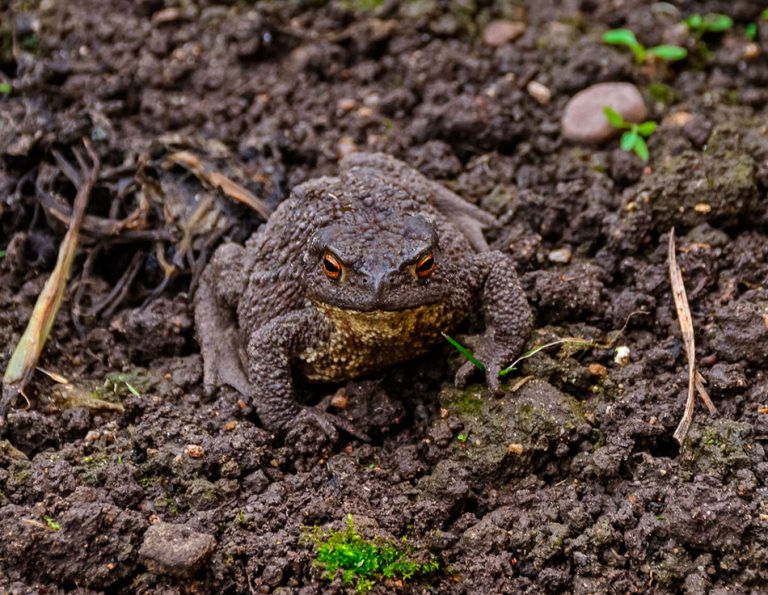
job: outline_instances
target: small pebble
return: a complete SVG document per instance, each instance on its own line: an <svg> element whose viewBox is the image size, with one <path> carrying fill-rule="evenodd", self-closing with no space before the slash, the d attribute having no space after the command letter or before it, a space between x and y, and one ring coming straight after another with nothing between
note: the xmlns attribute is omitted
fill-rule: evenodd
<svg viewBox="0 0 768 595"><path fill-rule="evenodd" d="M588 371L590 375L601 378L605 378L607 376L608 372L607 368L603 365L599 363L592 363L588 365Z"/></svg>
<svg viewBox="0 0 768 595"><path fill-rule="evenodd" d="M550 88L535 80L528 83L526 89L530 96L534 98L540 105L546 105L550 102L552 94Z"/></svg>
<svg viewBox="0 0 768 595"><path fill-rule="evenodd" d="M347 408L349 404L349 398L347 394L343 392L339 391L332 397L330 404L336 409L343 410Z"/></svg>
<svg viewBox="0 0 768 595"><path fill-rule="evenodd" d="M151 573L184 577L190 577L206 562L216 545L216 540L212 535L198 532L187 526L163 522L158 522L149 527L145 533L139 553L141 559Z"/></svg>
<svg viewBox="0 0 768 595"><path fill-rule="evenodd" d="M525 23L516 21L500 20L493 20L485 28L482 35L484 43L491 47L501 47L513 41L522 36L526 29Z"/></svg>
<svg viewBox="0 0 768 595"><path fill-rule="evenodd" d="M620 346L616 348L614 358L614 362L620 366L625 366L629 364L631 360L630 355L631 353L629 347L625 346Z"/></svg>
<svg viewBox="0 0 768 595"><path fill-rule="evenodd" d="M338 100L337 105L337 110L344 113L351 111L357 107L357 103L355 99L351 98L343 98Z"/></svg>
<svg viewBox="0 0 768 595"><path fill-rule="evenodd" d="M565 107L561 122L561 130L563 137L571 141L587 143L598 143L606 141L622 132L611 126L602 109L608 105L621 115L628 122L640 123L647 117L647 110L641 94L637 87L629 83L599 83L581 91L571 98Z"/></svg>
<svg viewBox="0 0 768 595"><path fill-rule="evenodd" d="M671 114L664 119L664 124L675 127L680 127L684 126L691 120L693 116L690 112L682 111L678 111Z"/></svg>
<svg viewBox="0 0 768 595"><path fill-rule="evenodd" d="M572 257L572 252L570 248L564 247L551 251L548 255L549 261L554 263L565 264L569 263Z"/></svg>
<svg viewBox="0 0 768 595"><path fill-rule="evenodd" d="M746 44L744 48L743 55L744 59L749 60L754 60L760 56L760 45L751 41L750 43Z"/></svg>
<svg viewBox="0 0 768 595"><path fill-rule="evenodd" d="M205 453L203 448L199 445L194 444L190 444L185 447L185 451L188 456L195 459L199 459L203 457Z"/></svg>
<svg viewBox="0 0 768 595"><path fill-rule="evenodd" d="M355 141L352 137L346 136L342 136L339 140L336 147L337 151L337 156L340 161L345 157L359 150Z"/></svg>
<svg viewBox="0 0 768 595"><path fill-rule="evenodd" d="M507 452L511 454L517 455L521 455L524 451L523 445L519 443L510 443L507 447Z"/></svg>

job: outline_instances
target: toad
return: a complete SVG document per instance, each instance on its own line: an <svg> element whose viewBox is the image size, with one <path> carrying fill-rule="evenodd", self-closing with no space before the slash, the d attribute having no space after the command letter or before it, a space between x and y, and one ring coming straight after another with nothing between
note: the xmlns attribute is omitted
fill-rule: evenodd
<svg viewBox="0 0 768 595"><path fill-rule="evenodd" d="M300 406L294 398L294 374L313 381L333 383L360 377L423 354L442 341L441 332L452 333L473 311L483 308L485 333L465 339L484 366L489 388L499 390L498 372L519 353L530 331L532 317L510 256L489 249L482 231L498 224L492 216L393 157L382 154L355 153L340 162L338 177L322 177L300 184L243 246L227 242L218 248L204 272L195 299L196 328L204 362L204 382L208 390L227 383L250 399L264 427L279 432L308 421L323 429L329 426L329 416L313 408ZM456 373L456 385L464 385L476 368L467 360Z"/></svg>

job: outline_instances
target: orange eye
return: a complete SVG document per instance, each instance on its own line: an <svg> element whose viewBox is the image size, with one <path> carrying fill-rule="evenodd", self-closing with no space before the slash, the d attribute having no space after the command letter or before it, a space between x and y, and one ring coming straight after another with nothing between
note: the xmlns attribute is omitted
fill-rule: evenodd
<svg viewBox="0 0 768 595"><path fill-rule="evenodd" d="M330 278L334 280L339 279L341 275L342 269L340 262L334 255L329 252L325 252L323 256L322 263L324 273Z"/></svg>
<svg viewBox="0 0 768 595"><path fill-rule="evenodd" d="M415 269L416 275L421 278L424 278L430 275L434 270L436 265L433 256L431 252L425 254L420 258L416 264Z"/></svg>

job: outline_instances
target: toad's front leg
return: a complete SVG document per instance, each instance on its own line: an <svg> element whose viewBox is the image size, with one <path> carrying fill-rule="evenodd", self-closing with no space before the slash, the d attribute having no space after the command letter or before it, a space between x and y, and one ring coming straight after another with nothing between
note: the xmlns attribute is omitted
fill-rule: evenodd
<svg viewBox="0 0 768 595"><path fill-rule="evenodd" d="M308 307L281 315L253 332L247 342L250 390L252 402L263 425L271 431L286 433L286 443L303 452L316 452L318 447L329 439L333 443L337 437L336 427L343 429L361 439L367 440L366 436L357 431L343 420L314 408L301 406L295 399L293 376L293 364L300 353L320 345L329 339L333 329L332 324L318 310Z"/></svg>
<svg viewBox="0 0 768 595"><path fill-rule="evenodd" d="M485 366L488 386L494 391L499 390L499 372L510 363L521 351L531 331L532 325L532 317L530 308L521 286L512 261L508 256L498 251L490 251L477 254L475 258L480 274L479 297L482 303L486 328L484 334L474 339L471 343L475 355ZM456 386L464 386L476 368L472 362L466 361L456 374Z"/></svg>

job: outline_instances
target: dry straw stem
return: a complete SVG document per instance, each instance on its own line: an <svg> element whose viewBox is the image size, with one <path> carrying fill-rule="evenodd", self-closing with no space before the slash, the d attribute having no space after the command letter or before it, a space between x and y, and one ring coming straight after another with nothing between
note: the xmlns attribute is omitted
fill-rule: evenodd
<svg viewBox="0 0 768 595"><path fill-rule="evenodd" d="M0 417L9 403L22 391L34 372L38 360L52 327L61 304L73 261L77 251L80 229L93 187L98 178L100 167L100 160L88 141L84 139L85 147L92 163L91 168L87 165L80 151L76 148L74 152L83 173L82 182L79 186L74 202L69 227L60 247L55 267L38 298L28 324L11 357L3 378L3 394L0 400Z"/></svg>
<svg viewBox="0 0 768 595"><path fill-rule="evenodd" d="M674 434L674 438L682 445L692 422L695 403L695 393L697 392L711 414L715 414L715 408L704 386L704 379L696 369L695 364L695 345L692 318L681 271L676 259L674 227L669 233L668 256L668 262L671 286L683 341L688 361L688 373L689 379L687 399L684 414Z"/></svg>
<svg viewBox="0 0 768 595"><path fill-rule="evenodd" d="M235 201L243 203L261 215L266 221L272 213L271 208L248 190L220 173L213 170L192 153L188 151L179 151L168 156L168 161L179 165L189 170L201 180L213 187L219 189L226 195Z"/></svg>

